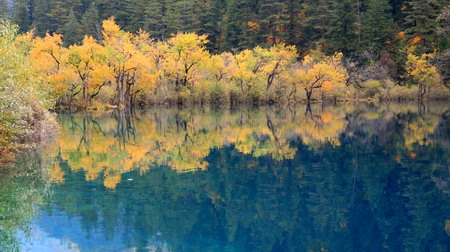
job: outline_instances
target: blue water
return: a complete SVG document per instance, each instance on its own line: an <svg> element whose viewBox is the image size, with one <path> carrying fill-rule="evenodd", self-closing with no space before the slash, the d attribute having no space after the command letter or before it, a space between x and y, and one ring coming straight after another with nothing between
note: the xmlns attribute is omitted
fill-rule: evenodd
<svg viewBox="0 0 450 252"><path fill-rule="evenodd" d="M48 181L30 202L35 210L15 234L18 249L24 251L450 251L450 171L449 167L450 121L450 105L444 104L430 104L425 110L407 104L319 106L274 107L222 109L202 108L157 108L131 112L58 114L61 132L54 144L32 157L46 172L35 179Z"/></svg>

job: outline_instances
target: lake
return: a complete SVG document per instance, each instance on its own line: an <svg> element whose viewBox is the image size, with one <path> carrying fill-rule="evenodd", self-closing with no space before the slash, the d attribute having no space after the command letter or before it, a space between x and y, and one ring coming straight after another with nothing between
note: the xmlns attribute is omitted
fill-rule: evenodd
<svg viewBox="0 0 450 252"><path fill-rule="evenodd" d="M431 103L419 109L416 104L358 104L338 105L238 107L230 109L203 107L174 108L164 106L135 111L89 112L75 114L61 113L57 115L61 127L58 138L54 143L19 157L15 165L0 180L0 245L7 251L291 251L450 251L450 103Z"/></svg>

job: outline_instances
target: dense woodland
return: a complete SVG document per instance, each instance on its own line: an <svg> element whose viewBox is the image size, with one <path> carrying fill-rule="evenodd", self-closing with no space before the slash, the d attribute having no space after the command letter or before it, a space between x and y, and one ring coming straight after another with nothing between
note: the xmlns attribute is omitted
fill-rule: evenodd
<svg viewBox="0 0 450 252"><path fill-rule="evenodd" d="M141 29L148 31L154 38L163 40L169 38L174 34L182 32L194 32L201 35L207 33L209 42L207 48L213 51L230 51L234 49L250 49L257 46L267 46L282 42L305 50L319 46L330 52L340 51L348 54L371 50L395 50L400 44L398 33L404 32L408 38L420 37L425 50L430 51L446 49L448 43L443 32L448 26L448 0L267 0L111 0L2 0L1 14L8 17L21 27L22 33L34 27L38 36L44 36L46 32L64 34L66 44L80 43L85 33L101 40L101 21L114 16L118 24L126 31L135 32Z"/></svg>
<svg viewBox="0 0 450 252"><path fill-rule="evenodd" d="M166 41L181 33L195 33L202 36L201 46L212 54L227 52L237 53L257 47L265 48L282 43L289 46L294 46L298 52L297 59L301 59L313 50L317 50L329 56L337 52L344 53L347 70L354 70L349 73L348 79L361 87L361 83L368 80L389 79L402 86L415 81L407 75L408 50L414 45L413 51L420 57L425 53L431 54L426 56L440 72L443 83L448 85L450 73L450 43L449 39L450 9L448 0L361 0L357 1L345 0L255 0L251 1L241 0L127 0L123 1L87 0L23 0L9 1L1 1L0 15L9 18L20 27L20 32L26 32L33 29L36 36L61 34L65 46L81 44L85 35L89 35L101 44L105 39L102 25L102 21L112 17L122 30L134 34L142 30L147 32L154 41Z"/></svg>

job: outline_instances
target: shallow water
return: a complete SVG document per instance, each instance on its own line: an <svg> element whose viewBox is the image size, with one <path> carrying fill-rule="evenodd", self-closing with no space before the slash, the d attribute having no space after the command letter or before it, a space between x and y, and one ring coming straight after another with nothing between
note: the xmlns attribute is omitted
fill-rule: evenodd
<svg viewBox="0 0 450 252"><path fill-rule="evenodd" d="M24 173L6 178L0 190L5 205L11 214L2 219L13 220L0 234L1 244L5 247L27 251L450 251L450 172L449 168L450 124L450 107L448 103L435 103L419 109L413 104L347 104L338 106L237 108L233 109L191 108L155 108L132 112L58 114L61 130L57 143L29 156L23 156L15 166ZM43 170L29 175L27 170Z"/></svg>

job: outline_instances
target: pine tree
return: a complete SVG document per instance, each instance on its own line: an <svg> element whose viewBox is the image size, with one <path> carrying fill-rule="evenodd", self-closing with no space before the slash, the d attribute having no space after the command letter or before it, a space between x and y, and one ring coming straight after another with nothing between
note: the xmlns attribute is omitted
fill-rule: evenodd
<svg viewBox="0 0 450 252"><path fill-rule="evenodd" d="M170 10L167 14L168 20L168 28L169 32L173 33L182 32L199 32L200 28L200 19L196 11L200 5L198 0L178 0L171 6Z"/></svg>
<svg viewBox="0 0 450 252"><path fill-rule="evenodd" d="M131 11L133 8L134 0L123 0L115 2L116 7L117 6L113 15L114 16L117 23L118 24L122 27L127 30L128 27L132 27L130 16ZM141 15L143 15L143 10L141 10Z"/></svg>
<svg viewBox="0 0 450 252"><path fill-rule="evenodd" d="M118 1L116 0L95 0L94 4L96 5L100 15L100 19L102 20L107 19L113 16L115 17L116 16L117 4Z"/></svg>
<svg viewBox="0 0 450 252"><path fill-rule="evenodd" d="M392 9L387 0L368 0L367 5L367 9L363 16L363 44L367 46L373 46L379 50L385 47L386 40L389 40L393 33L393 29L394 25L392 15Z"/></svg>
<svg viewBox="0 0 450 252"><path fill-rule="evenodd" d="M21 32L25 32L29 30L30 28L30 21L29 12L27 7L25 1L21 0L23 1L16 1L14 6L13 8L13 12L12 21L20 27L19 31Z"/></svg>
<svg viewBox="0 0 450 252"><path fill-rule="evenodd" d="M392 13L394 21L394 22L399 23L404 19L405 15L406 3L408 0L389 0L389 3L392 8Z"/></svg>
<svg viewBox="0 0 450 252"><path fill-rule="evenodd" d="M9 18L10 14L10 8L9 4L7 0L0 0L0 17L2 17Z"/></svg>
<svg viewBox="0 0 450 252"><path fill-rule="evenodd" d="M408 14L405 18L406 33L411 37L419 37L423 46L427 47L433 45L436 40L436 32L437 26L436 19L439 14L440 8L440 4L435 0L412 0L409 4L410 8Z"/></svg>
<svg viewBox="0 0 450 252"><path fill-rule="evenodd" d="M333 51L339 51L348 54L355 51L357 48L357 31L356 27L357 19L357 4L352 0L338 0L336 3L336 8L333 16L334 20L332 21L331 30L331 39L333 47Z"/></svg>
<svg viewBox="0 0 450 252"><path fill-rule="evenodd" d="M35 16L34 14L35 8L35 4L36 0L25 0L26 5L28 9L29 13L30 24L32 24L34 21ZM14 2L13 0L12 2Z"/></svg>
<svg viewBox="0 0 450 252"><path fill-rule="evenodd" d="M76 19L81 19L82 16L85 10L84 7L84 3L83 5L82 0L63 0L64 2L64 6L69 10L73 10L75 15L78 18Z"/></svg>
<svg viewBox="0 0 450 252"><path fill-rule="evenodd" d="M239 41L239 36L242 32L242 25L239 19L240 18L238 13L239 9L237 5L237 0L229 0L227 6L226 18L226 23L224 24L225 28L225 32L223 48L225 50L230 50L238 47Z"/></svg>
<svg viewBox="0 0 450 252"><path fill-rule="evenodd" d="M101 21L100 19L98 10L94 4L92 4L86 11L83 15L81 22L82 29L84 34L92 36L95 38L100 39L100 31Z"/></svg>
<svg viewBox="0 0 450 252"><path fill-rule="evenodd" d="M166 8L166 0L149 0L147 5L145 8L145 18L143 26L145 30L149 31L152 37L159 39L164 39L168 36L167 31Z"/></svg>
<svg viewBox="0 0 450 252"><path fill-rule="evenodd" d="M64 26L68 19L68 17L70 13L69 9L67 9L63 1L61 0L53 0L52 3L50 11L46 14L49 18L48 23L50 33L51 32L55 32L60 34L64 32L63 31Z"/></svg>
<svg viewBox="0 0 450 252"><path fill-rule="evenodd" d="M150 2L150 0L136 0L131 2L130 1L130 6L128 6L129 17L129 21L128 26L124 29L134 32L138 31L138 30L143 28L145 21L147 17L145 11L147 7L147 6Z"/></svg>
<svg viewBox="0 0 450 252"><path fill-rule="evenodd" d="M62 30L64 35L63 40L66 45L70 45L81 42L83 36L81 26L77 19L73 10L71 10L66 22L64 25Z"/></svg>
<svg viewBox="0 0 450 252"><path fill-rule="evenodd" d="M255 2L243 0L230 0L227 4L226 21L224 25L225 33L225 39L223 47L224 50L238 49L244 49L251 48L256 46L256 36L260 28L260 24L257 23L256 15L255 11L257 6Z"/></svg>
<svg viewBox="0 0 450 252"><path fill-rule="evenodd" d="M261 43L276 44L282 42L286 42L288 38L287 26L289 21L288 8L288 1L282 0L263 0L260 2L259 15L259 19L261 24L260 35L264 41L258 41Z"/></svg>
<svg viewBox="0 0 450 252"><path fill-rule="evenodd" d="M50 12L51 8L49 0L36 0L34 9L33 13L34 13L33 27L36 28L36 35L40 36L44 36L46 32L51 31L51 20L48 14Z"/></svg>
<svg viewBox="0 0 450 252"><path fill-rule="evenodd" d="M210 17L212 26L210 27L211 29L208 34L213 34L207 39L210 41L210 45L214 45L213 48L217 51L222 51L223 47L225 31L225 17L227 10L227 1L217 0L212 0L212 6L210 12Z"/></svg>
<svg viewBox="0 0 450 252"><path fill-rule="evenodd" d="M223 16L224 5L219 3L223 1L209 0L199 0L200 8L195 12L199 15L200 21L199 34L204 34L208 35L207 49L212 50L218 50L217 43L220 31L218 27L219 22L222 20Z"/></svg>
<svg viewBox="0 0 450 252"><path fill-rule="evenodd" d="M320 47L323 49L331 47L332 42L330 38L331 32L331 25L334 18L332 9L335 9L334 3L330 0L307 0L305 14L306 12L305 29L305 39L307 40L305 44L309 44L309 47Z"/></svg>
<svg viewBox="0 0 450 252"><path fill-rule="evenodd" d="M302 29L302 24L304 20L304 14L303 10L302 5L303 0L289 0L288 6L288 12L289 20L287 26L287 44L292 45L300 46L300 44L303 32Z"/></svg>

